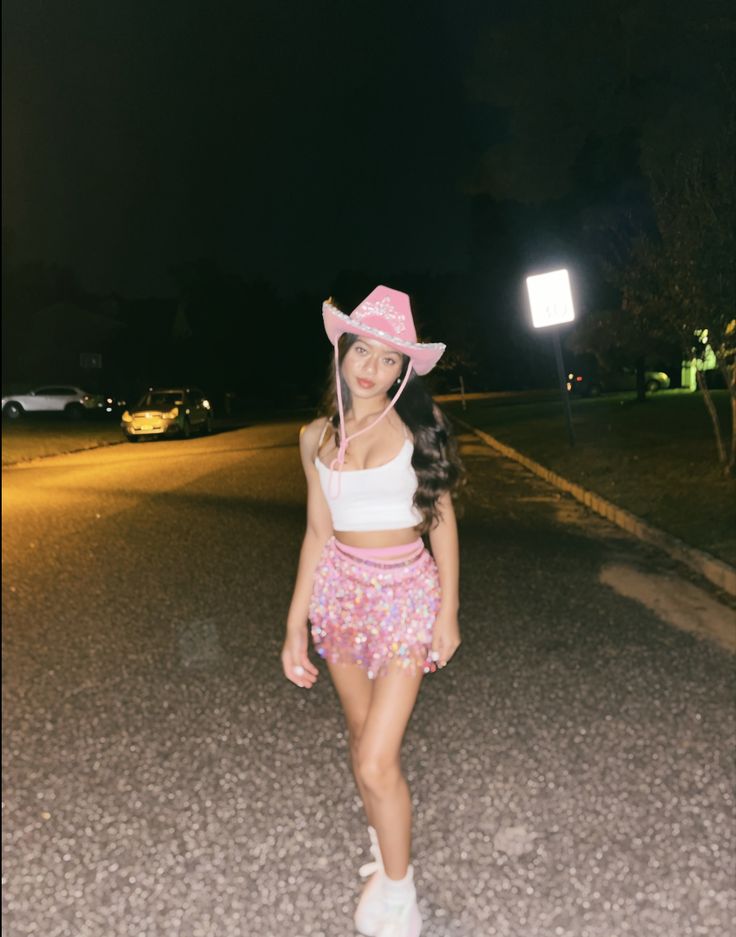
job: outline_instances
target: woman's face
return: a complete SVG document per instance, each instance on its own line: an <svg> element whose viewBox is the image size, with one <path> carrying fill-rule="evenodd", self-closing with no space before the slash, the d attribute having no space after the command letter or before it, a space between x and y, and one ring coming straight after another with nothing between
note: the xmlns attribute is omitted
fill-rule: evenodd
<svg viewBox="0 0 736 937"><path fill-rule="evenodd" d="M354 342L344 356L341 367L343 376L352 394L356 397L367 399L386 395L401 373L403 357L399 352L375 340L360 337Z"/></svg>

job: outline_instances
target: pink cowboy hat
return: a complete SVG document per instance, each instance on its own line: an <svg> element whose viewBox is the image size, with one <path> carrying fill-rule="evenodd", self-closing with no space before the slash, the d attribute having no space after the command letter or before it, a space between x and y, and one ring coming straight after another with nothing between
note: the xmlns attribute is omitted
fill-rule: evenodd
<svg viewBox="0 0 736 937"><path fill-rule="evenodd" d="M375 339L401 352L410 358L413 368L420 375L427 374L435 366L445 350L446 345L442 343L418 343L411 310L409 296L405 293L383 286L377 286L348 317L327 300L322 306L325 329L332 344L336 346L339 336L346 332Z"/></svg>

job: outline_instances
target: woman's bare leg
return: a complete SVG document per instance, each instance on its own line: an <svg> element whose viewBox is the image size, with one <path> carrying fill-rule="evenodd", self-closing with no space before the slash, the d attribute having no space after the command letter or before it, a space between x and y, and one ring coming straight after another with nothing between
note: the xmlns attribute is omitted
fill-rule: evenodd
<svg viewBox="0 0 736 937"><path fill-rule="evenodd" d="M373 681L372 693L366 718L363 723L357 754L356 771L362 795L367 803L370 821L377 831L385 871L389 878L398 880L406 876L411 854L411 801L408 786L401 771L400 756L401 743L416 700L422 677L422 672L409 675L404 670L392 669L388 674Z"/></svg>
<svg viewBox="0 0 736 937"><path fill-rule="evenodd" d="M368 794L357 769L359 748L373 693L373 682L369 679L365 670L358 665L348 664L330 664L328 666L331 678L336 690L345 716L349 740L351 766L369 825L375 826Z"/></svg>

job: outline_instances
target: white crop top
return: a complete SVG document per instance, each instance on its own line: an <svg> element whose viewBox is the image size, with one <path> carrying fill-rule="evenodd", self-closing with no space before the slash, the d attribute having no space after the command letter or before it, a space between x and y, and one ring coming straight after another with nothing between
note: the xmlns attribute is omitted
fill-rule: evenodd
<svg viewBox="0 0 736 937"><path fill-rule="evenodd" d="M330 492L330 469L317 457L315 461L323 491L331 512L334 530L354 532L401 529L414 527L422 521L422 517L413 504L413 499L417 486L417 478L411 463L413 452L413 443L407 438L397 456L385 464L372 468L339 472L340 482L337 496Z"/></svg>

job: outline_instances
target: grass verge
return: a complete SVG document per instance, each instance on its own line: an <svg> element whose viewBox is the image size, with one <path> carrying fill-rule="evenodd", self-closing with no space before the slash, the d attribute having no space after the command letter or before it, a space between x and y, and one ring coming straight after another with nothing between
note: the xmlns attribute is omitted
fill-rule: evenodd
<svg viewBox="0 0 736 937"><path fill-rule="evenodd" d="M40 457L67 453L123 441L123 437L117 421L105 422L82 421L77 424L60 419L46 418L33 419L28 417L16 422L4 420L2 426L2 465L8 465Z"/></svg>
<svg viewBox="0 0 736 937"><path fill-rule="evenodd" d="M576 447L569 446L561 399L532 401L499 397L470 401L465 412L457 402L444 405L448 412L485 431L548 468L627 509L657 527L736 566L736 480L723 478L718 464L711 424L700 395L675 391L651 395L645 404L637 404L631 395L571 400ZM713 395L725 426L729 410L728 392L716 390Z"/></svg>

